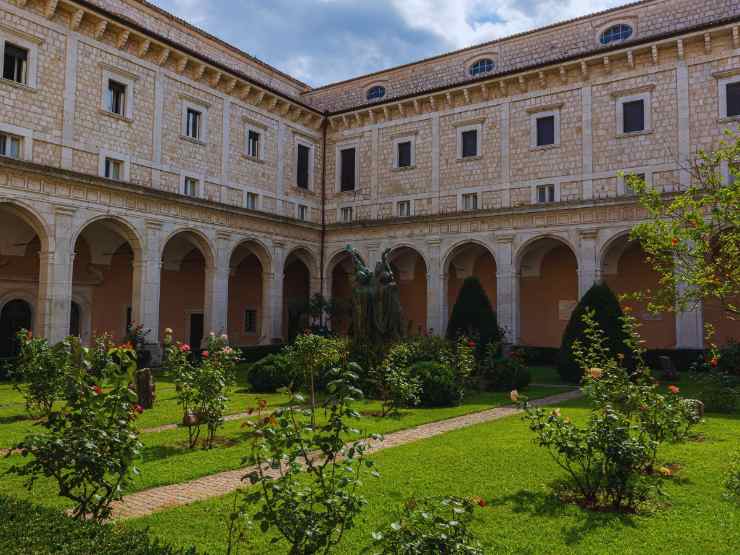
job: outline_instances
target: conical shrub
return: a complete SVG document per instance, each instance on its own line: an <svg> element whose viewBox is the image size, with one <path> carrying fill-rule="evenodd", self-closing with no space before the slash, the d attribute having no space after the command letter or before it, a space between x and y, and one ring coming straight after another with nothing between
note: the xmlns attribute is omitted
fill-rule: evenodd
<svg viewBox="0 0 740 555"><path fill-rule="evenodd" d="M490 342L501 340L501 333L497 322L497 318L490 301L477 277L472 276L465 279L459 293L451 314L447 329L447 338L453 340L462 335L478 338L479 344L482 348Z"/></svg>

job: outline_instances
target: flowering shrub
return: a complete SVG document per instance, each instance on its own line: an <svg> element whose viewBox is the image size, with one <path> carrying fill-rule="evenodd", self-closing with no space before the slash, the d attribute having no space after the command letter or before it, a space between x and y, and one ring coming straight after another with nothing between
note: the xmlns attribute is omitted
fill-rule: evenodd
<svg viewBox="0 0 740 555"><path fill-rule="evenodd" d="M53 346L49 345L46 339L34 338L29 330L21 330L17 336L20 350L11 374L16 381L15 388L24 395L27 410L31 413L36 413L45 416L49 414L55 401L61 397L67 363L69 359L70 347L69 342L62 342Z"/></svg>
<svg viewBox="0 0 740 555"><path fill-rule="evenodd" d="M738 343L731 342L720 350L713 345L704 360L692 366L691 378L700 388L699 398L704 404L707 410L712 412L731 413L736 411L740 402L740 370L738 370Z"/></svg>
<svg viewBox="0 0 740 555"><path fill-rule="evenodd" d="M487 346L479 368L484 387L497 391L509 391L513 389L525 389L531 381L531 376L525 362L524 353L517 349L513 350L509 356L499 356L500 345L492 343Z"/></svg>
<svg viewBox="0 0 740 555"><path fill-rule="evenodd" d="M373 553L385 555L435 555L439 554L460 555L477 555L483 553L480 545L468 527L473 518L474 508L478 506L484 506L485 502L479 498L446 497L440 498L409 499L404 505L400 517L380 532L373 532L374 546Z"/></svg>
<svg viewBox="0 0 740 555"><path fill-rule="evenodd" d="M223 425L223 417L228 399L227 394L235 379L234 371L239 354L228 345L228 339L225 335L218 337L212 334L208 337L206 350L202 351L200 361L191 356L191 347L185 343L173 342L171 330L167 329L164 336L165 348L164 364L175 381L177 401L184 411L183 424L188 428L189 446L192 450L197 444L202 426L206 425L207 433L204 443L205 448L211 448L218 428Z"/></svg>
<svg viewBox="0 0 740 555"><path fill-rule="evenodd" d="M280 408L270 415L245 424L251 444L251 453L244 461L255 466L255 470L245 477L254 486L244 491L244 507L236 516L249 514L248 506L257 505L254 517L263 532L274 530L291 545L290 554L327 553L340 542L345 531L353 527L355 519L367 502L358 492L362 484L361 475L364 468L372 468L372 461L365 458L368 447L367 437L345 445L346 438L360 433L349 426L348 420L360 416L350 405L363 394L353 384L357 381L359 369L355 363L350 363L345 367L334 368L329 372L328 397L324 404L329 413L325 423L312 425L314 409L304 410L298 407L304 402L300 396L295 396L290 407Z"/></svg>
<svg viewBox="0 0 740 555"><path fill-rule="evenodd" d="M402 342L393 346L383 362L379 370L375 372L377 379L377 387L383 404L382 417L391 414L397 414L400 408L418 405L420 401L421 385L418 378L411 375L411 364L413 356L413 350L408 343Z"/></svg>
<svg viewBox="0 0 740 555"><path fill-rule="evenodd" d="M247 374L247 381L251 391L259 393L271 393L275 392L279 389L287 387L293 389L300 387L303 382L302 372L295 372L287 356L282 353L268 355L250 365Z"/></svg>
<svg viewBox="0 0 740 555"><path fill-rule="evenodd" d="M51 410L42 424L45 432L28 435L17 447L23 456L34 455L29 463L12 466L9 472L28 477L26 484L30 490L40 476L53 477L57 482L59 494L76 502L73 514L78 519L90 518L101 521L109 517L111 501L121 498L123 489L137 471L133 464L142 448L133 422L142 409L136 403L136 394L128 387L136 371L135 353L127 346L113 347L109 352L109 361L103 370L103 378L108 385L105 391L88 370L91 362L91 351L80 346L78 338L70 338L65 341L62 351L67 353L67 358L63 360L65 369L61 396L64 403L59 409Z"/></svg>

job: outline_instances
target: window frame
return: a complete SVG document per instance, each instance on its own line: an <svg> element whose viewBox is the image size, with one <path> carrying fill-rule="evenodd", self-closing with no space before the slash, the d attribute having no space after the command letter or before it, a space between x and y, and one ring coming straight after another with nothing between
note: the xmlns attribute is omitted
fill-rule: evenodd
<svg viewBox="0 0 740 555"><path fill-rule="evenodd" d="M183 175L183 183L181 193L184 196L192 198L200 198L201 186L201 180L195 177L188 175ZM188 191L188 184L194 184L194 194L190 194Z"/></svg>
<svg viewBox="0 0 740 555"><path fill-rule="evenodd" d="M369 102L376 102L382 100L387 94L387 89L385 85L381 83L373 83L365 89L365 100ZM371 96L371 93L377 90L382 91L379 95L375 95Z"/></svg>
<svg viewBox="0 0 740 555"><path fill-rule="evenodd" d="M473 60L472 62L467 65L466 71L467 75L474 78L489 74L493 72L496 68L496 61L492 57L488 56L483 56ZM490 62L490 67L487 69L481 69L475 72L474 73L474 68L484 62Z"/></svg>
<svg viewBox="0 0 740 555"><path fill-rule="evenodd" d="M0 134L19 138L21 142L19 152L19 158L14 158L6 156L5 157L13 159L29 161L33 161L33 130L3 123L0 123Z"/></svg>
<svg viewBox="0 0 740 555"><path fill-rule="evenodd" d="M416 168L416 134L411 135L407 135L395 137L393 140L393 170L410 170ZM402 143L410 143L410 164L407 166L400 166L399 148Z"/></svg>
<svg viewBox="0 0 740 555"><path fill-rule="evenodd" d="M533 193L532 204L543 205L556 203L560 201L560 188L558 183L538 183L533 186ZM545 190L546 198L543 202L539 198L540 190ZM548 191L552 191L552 200L548 200Z"/></svg>
<svg viewBox="0 0 740 555"><path fill-rule="evenodd" d="M460 211L470 212L478 210L480 206L479 199L480 194L477 192L468 192L464 193L460 193ZM466 199L474 199L474 207L466 207Z"/></svg>
<svg viewBox="0 0 740 555"><path fill-rule="evenodd" d="M38 85L38 52L39 46L43 44L43 39L28 34L13 30L4 27L0 27L0 83L4 83L12 86L24 88L37 89ZM28 57L26 73L26 82L22 83L12 80L1 78L4 72L5 54L6 43L8 42L16 46L24 49L28 51Z"/></svg>
<svg viewBox="0 0 740 555"><path fill-rule="evenodd" d="M397 216L402 218L405 217L410 217L413 215L412 211L413 203L409 199L403 200L398 201L396 205L397 209ZM406 207L407 209L403 211L402 207Z"/></svg>
<svg viewBox="0 0 740 555"><path fill-rule="evenodd" d="M472 123L459 125L456 129L457 155L457 161L463 161L476 160L482 158L483 126L483 122L478 123ZM463 157L463 141L462 137L464 133L470 131L476 131L477 135L476 153L475 155Z"/></svg>
<svg viewBox="0 0 740 555"><path fill-rule="evenodd" d="M207 104L199 102L194 99L187 98L183 98L181 110L181 138L194 143L204 145L208 144L208 115L209 107ZM196 111L200 113L199 137L195 138L188 134L188 110Z"/></svg>
<svg viewBox="0 0 740 555"><path fill-rule="evenodd" d="M259 210L260 200L260 196L258 193L251 191L245 191L245 208L252 210ZM249 198L254 199L254 206L250 206Z"/></svg>
<svg viewBox="0 0 740 555"><path fill-rule="evenodd" d="M643 92L619 96L616 100L616 113L617 137L628 137L637 136L653 132L652 125L652 106L651 104L652 94L649 90ZM640 100L643 101L644 115L644 128L638 131L624 132L624 112L623 110L624 104Z"/></svg>
<svg viewBox="0 0 740 555"><path fill-rule="evenodd" d="M245 156L250 159L258 161L263 161L264 139L264 130L256 128L255 126L250 125L246 125L244 133L245 141ZM257 136L256 145L256 152L252 152L250 138L250 134L254 134Z"/></svg>
<svg viewBox="0 0 740 555"><path fill-rule="evenodd" d="M316 145L298 136L295 137L294 160L294 172L295 178L294 187L302 191L314 191L314 183L315 149ZM298 185L298 171L299 165L298 160L299 146L304 147L308 149L308 166L307 187L303 188Z"/></svg>
<svg viewBox="0 0 740 555"><path fill-rule="evenodd" d="M637 33L637 28L634 22L628 21L612 21L599 29L597 35L597 42L601 47L605 47L618 44L622 44L636 37ZM611 31L617 27L629 27L630 31L630 35L624 38L614 39L604 42L603 37L610 31Z"/></svg>
<svg viewBox="0 0 740 555"><path fill-rule="evenodd" d="M99 156L99 176L104 178L122 182L129 182L130 178L130 162L131 160L130 155L116 152L105 149L100 149ZM110 159L116 161L121 162L122 166L122 174L119 179L110 178L105 176L106 159Z"/></svg>
<svg viewBox="0 0 740 555"><path fill-rule="evenodd" d="M336 145L335 154L335 192L339 194L346 193L350 194L359 191L361 187L360 183L359 142L340 143ZM341 155L342 151L348 150L353 149L355 150L355 162L354 167L355 178L354 189L343 190L341 181L342 173L342 164Z"/></svg>
<svg viewBox="0 0 740 555"><path fill-rule="evenodd" d="M129 121L133 120L135 108L135 83L138 78L134 75L112 67L103 67L101 78L101 111L107 115ZM108 103L108 90L110 81L117 82L126 87L124 106L124 113L120 114L110 111Z"/></svg>
<svg viewBox="0 0 740 555"><path fill-rule="evenodd" d="M309 221L309 209L308 205L304 204L296 204L296 218L297 220L306 222Z"/></svg>
<svg viewBox="0 0 740 555"><path fill-rule="evenodd" d="M727 85L736 84L740 83L740 73L734 75L718 79L719 109L719 119L722 121L731 121L740 120L740 114L732 115L728 115L728 106Z"/></svg>
<svg viewBox="0 0 740 555"><path fill-rule="evenodd" d="M339 218L340 223L354 223L354 213L353 206L344 206L339 208L340 220ZM349 218L345 218L347 214L349 214Z"/></svg>
<svg viewBox="0 0 740 555"><path fill-rule="evenodd" d="M622 174L618 174L617 179L617 196L624 196L633 197L637 195L629 187L628 182L628 178L633 175L639 176L643 174L645 183L651 188L653 184L653 172L646 169L638 168L635 170L634 168L630 170L625 170Z"/></svg>
<svg viewBox="0 0 740 555"><path fill-rule="evenodd" d="M243 333L246 335L256 335L259 331L259 314L257 308L249 307L245 307L244 311L243 328ZM247 315L251 313L254 315L252 320L253 326L252 330L248 325L248 320Z"/></svg>
<svg viewBox="0 0 740 555"><path fill-rule="evenodd" d="M181 172L179 179L179 186L178 190L180 194L188 198L197 199L202 199L206 198L206 174L199 174L192 172ZM194 196L185 194L186 179L192 179L196 181L197 185L196 195Z"/></svg>
<svg viewBox="0 0 740 555"><path fill-rule="evenodd" d="M561 138L561 129L560 108L545 108L547 109L534 111L530 113L530 149L543 149L556 148L560 146ZM548 118L553 117L553 137L554 143L538 145L538 120Z"/></svg>

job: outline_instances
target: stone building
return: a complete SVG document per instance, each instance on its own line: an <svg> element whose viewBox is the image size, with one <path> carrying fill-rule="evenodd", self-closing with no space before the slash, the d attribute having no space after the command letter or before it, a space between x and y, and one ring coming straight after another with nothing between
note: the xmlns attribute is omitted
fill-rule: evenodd
<svg viewBox="0 0 740 555"><path fill-rule="evenodd" d="M165 326L195 344L207 331L227 332L237 345L282 341L295 323L290 306L318 292L335 299L351 293L346 244L353 244L371 265L387 247L398 274L407 329L412 333L442 331L463 278L479 276L512 342L556 347L575 302L598 279L622 292L656 285L656 278L628 237L629 228L643 216L621 175L635 173L665 191L675 191L691 181L685 164L699 148L712 148L740 119L740 0L670 0L648 0L331 85L314 89L142 0L0 0L0 314L0 354L8 354L13 330L25 326L55 341L73 332L87 340L104 330L121 337L130 321L153 329L147 340L156 343ZM651 316L638 303L635 307L650 347L700 348L704 322L714 323L720 340L740 336L737 324L724 319L717 307L705 306L689 312Z"/></svg>

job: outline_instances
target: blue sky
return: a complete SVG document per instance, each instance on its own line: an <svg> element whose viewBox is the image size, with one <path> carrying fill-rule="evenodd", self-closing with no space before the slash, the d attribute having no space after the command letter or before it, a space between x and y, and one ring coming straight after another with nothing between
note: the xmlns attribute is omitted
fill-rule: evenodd
<svg viewBox="0 0 740 555"><path fill-rule="evenodd" d="M560 21L627 3L622 0L176 0L150 0L163 8L276 67L313 86L327 84Z"/></svg>

